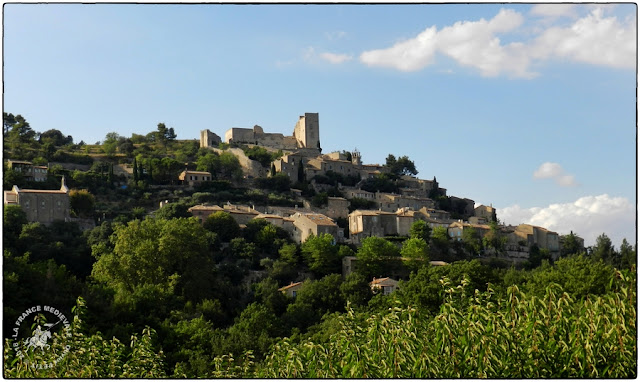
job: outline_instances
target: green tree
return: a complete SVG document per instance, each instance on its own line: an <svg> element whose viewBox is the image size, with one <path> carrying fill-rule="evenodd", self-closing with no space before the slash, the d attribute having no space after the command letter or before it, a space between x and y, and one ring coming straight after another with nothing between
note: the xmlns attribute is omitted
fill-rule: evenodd
<svg viewBox="0 0 640 382"><path fill-rule="evenodd" d="M333 236L327 233L316 236L310 236L305 242L301 244L301 251L306 263L315 274L323 276L332 273L336 273L340 272L341 266L341 260L338 255L338 247Z"/></svg>
<svg viewBox="0 0 640 382"><path fill-rule="evenodd" d="M562 244L561 249L561 257L564 257L575 254L578 254L584 251L584 249L581 243L580 237L571 231L569 235L565 235L561 236L561 240Z"/></svg>
<svg viewBox="0 0 640 382"><path fill-rule="evenodd" d="M18 243L18 239L24 225L28 223L26 214L19 205L7 205L4 207L3 222L3 241L5 250L7 249L16 248Z"/></svg>
<svg viewBox="0 0 640 382"><path fill-rule="evenodd" d="M215 236L207 231L193 218L184 218L168 220L148 218L144 220L133 220L126 225L117 225L110 240L114 243L113 249L94 247L94 253L98 258L92 273L93 278L105 283L115 290L115 302L135 306L143 301L159 308L175 294L196 301L209 296L208 291L213 290L215 273L211 259L211 248L215 240ZM158 297L160 301L151 301ZM138 308L146 306L142 303Z"/></svg>
<svg viewBox="0 0 640 382"><path fill-rule="evenodd" d="M595 246L593 247L591 255L597 260L601 260L608 264L612 264L614 265L618 264L618 256L612 243L609 237L604 233L603 233L597 237Z"/></svg>
<svg viewBox="0 0 640 382"><path fill-rule="evenodd" d="M299 263L300 257L298 251L298 246L293 243L288 243L290 244L285 244L281 247L279 251L280 259L294 266Z"/></svg>
<svg viewBox="0 0 640 382"><path fill-rule="evenodd" d="M85 189L77 190L79 189L73 189L69 191L69 199L71 211L78 216L82 217L86 217L90 216L94 213L95 199L94 195Z"/></svg>
<svg viewBox="0 0 640 382"><path fill-rule="evenodd" d="M632 265L636 265L637 261L636 251L634 247L633 247L627 242L626 238L624 238L620 247L620 255L621 263L619 267L629 269Z"/></svg>
<svg viewBox="0 0 640 382"><path fill-rule="evenodd" d="M362 240L362 244L356 253L358 268L358 272L362 273L367 279L374 277L380 277L384 276L384 263L391 257L398 257L399 253L398 248L390 242L380 237L371 236Z"/></svg>
<svg viewBox="0 0 640 382"><path fill-rule="evenodd" d="M154 213L155 217L158 218L165 219L188 218L194 216L188 211L189 205L179 202L174 203L169 203L165 205Z"/></svg>
<svg viewBox="0 0 640 382"><path fill-rule="evenodd" d="M414 162L410 160L407 156L403 156L397 159L393 154L389 154L386 159L386 163L385 165L395 177L399 177L403 175L418 175Z"/></svg>
<svg viewBox="0 0 640 382"><path fill-rule="evenodd" d="M229 242L233 239L241 236L241 231L240 227L234 218L229 213L222 211L217 211L207 217L203 224L204 228L212 232L216 233L222 242Z"/></svg>
<svg viewBox="0 0 640 382"><path fill-rule="evenodd" d="M483 244L485 248L489 248L493 249L497 253L502 253L507 240L507 237L501 232L497 222L491 221L489 224L490 228L489 232L484 235L483 240Z"/></svg>
<svg viewBox="0 0 640 382"><path fill-rule="evenodd" d="M449 260L449 249L451 244L449 235L446 228L439 226L433 228L431 236L430 247L433 260L442 260L446 261Z"/></svg>
<svg viewBox="0 0 640 382"><path fill-rule="evenodd" d="M463 230L462 235L462 242L465 249L472 257L477 257L481 253L482 247L482 239L480 235L477 230L473 227L468 227Z"/></svg>
<svg viewBox="0 0 640 382"><path fill-rule="evenodd" d="M230 179L242 179L242 169L238 159L236 156L229 152L224 152L219 156L220 162L220 173L223 178Z"/></svg>
<svg viewBox="0 0 640 382"><path fill-rule="evenodd" d="M412 225L410 229L410 237L412 238L421 239L428 243L430 239L431 232L431 228L429 226L425 221L421 220L416 220Z"/></svg>
<svg viewBox="0 0 640 382"><path fill-rule="evenodd" d="M366 306L368 302L373 296L368 280L361 274L357 272L353 272L346 277L344 281L340 286L340 290L343 300L350 303L353 307L362 306Z"/></svg>
<svg viewBox="0 0 640 382"><path fill-rule="evenodd" d="M400 252L404 262L406 266L413 270L416 270L423 266L429 265L428 244L424 239L420 238L410 238L403 243L402 248Z"/></svg>

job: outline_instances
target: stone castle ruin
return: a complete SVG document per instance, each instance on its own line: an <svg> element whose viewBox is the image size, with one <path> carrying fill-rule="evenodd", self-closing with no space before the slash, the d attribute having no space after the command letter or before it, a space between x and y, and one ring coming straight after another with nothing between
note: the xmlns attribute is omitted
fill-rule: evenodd
<svg viewBox="0 0 640 382"><path fill-rule="evenodd" d="M256 125L252 128L239 128L235 127L226 131L224 138L224 143L253 144L277 150L296 151L303 150L316 155L320 153L319 129L319 122L318 113L305 113L305 115L299 117L294 129L292 136L286 136L280 133L265 133L262 127ZM221 142L221 138L208 130L203 130L200 134L200 147L217 147Z"/></svg>

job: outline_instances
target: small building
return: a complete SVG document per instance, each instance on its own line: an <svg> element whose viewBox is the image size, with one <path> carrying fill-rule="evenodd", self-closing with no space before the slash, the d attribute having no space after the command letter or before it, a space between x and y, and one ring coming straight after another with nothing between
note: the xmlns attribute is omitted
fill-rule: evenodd
<svg viewBox="0 0 640 382"><path fill-rule="evenodd" d="M395 235L397 234L397 224L396 213L374 210L354 210L349 216L349 229L350 237L353 243L359 243L365 238L373 236L381 237Z"/></svg>
<svg viewBox="0 0 640 382"><path fill-rule="evenodd" d="M331 234L337 242L342 242L344 238L344 233L333 220L325 215L317 213L297 212L289 217L293 222L294 228L293 237L297 242L302 243L306 241L310 235L318 236L324 234Z"/></svg>
<svg viewBox="0 0 640 382"><path fill-rule="evenodd" d="M457 222L451 223L448 228L447 231L452 240L461 241L465 230L474 229L480 238L484 237L490 230L490 226L485 224L474 224L466 222L458 221Z"/></svg>
<svg viewBox="0 0 640 382"><path fill-rule="evenodd" d="M372 282L369 284L371 289L374 294L382 293L382 295L388 295L392 293L398 289L398 281L388 277L382 278L376 278L374 277Z"/></svg>
<svg viewBox="0 0 640 382"><path fill-rule="evenodd" d="M200 171L195 171L185 170L179 174L179 180L183 182L183 184L188 184L189 186L193 186L199 184L203 182L212 180L212 176L210 172Z"/></svg>
<svg viewBox="0 0 640 382"><path fill-rule="evenodd" d="M34 166L32 162L24 161L8 160L7 162L8 168L13 170L22 174L27 181L43 182L47 180L48 170L48 166L41 166L35 165Z"/></svg>
<svg viewBox="0 0 640 382"><path fill-rule="evenodd" d="M284 293L287 297L292 298L296 298L298 292L302 287L303 282L297 282L295 283L291 282L291 284L287 286L278 289L280 292Z"/></svg>
<svg viewBox="0 0 640 382"><path fill-rule="evenodd" d="M61 186L59 190L43 190L21 189L14 185L12 190L4 191L4 205L18 205L25 211L28 222L39 222L44 224L48 224L56 220L68 221L70 218L70 213L69 190L65 183L65 178L62 176Z"/></svg>
<svg viewBox="0 0 640 382"><path fill-rule="evenodd" d="M491 206L480 205L477 207L475 207L474 212L474 216L477 217L486 219L486 221L497 221L496 209Z"/></svg>
<svg viewBox="0 0 640 382"><path fill-rule="evenodd" d="M207 217L216 212L220 211L224 211L224 209L216 205L208 205L200 204L202 205L197 205L189 208L188 211L202 223L207 219Z"/></svg>
<svg viewBox="0 0 640 382"><path fill-rule="evenodd" d="M531 225L529 224L520 224L515 229L513 234L529 247L536 245L541 249L545 249L549 251L553 258L557 258L559 256L560 248L560 244L559 235L555 232L550 231L545 228Z"/></svg>

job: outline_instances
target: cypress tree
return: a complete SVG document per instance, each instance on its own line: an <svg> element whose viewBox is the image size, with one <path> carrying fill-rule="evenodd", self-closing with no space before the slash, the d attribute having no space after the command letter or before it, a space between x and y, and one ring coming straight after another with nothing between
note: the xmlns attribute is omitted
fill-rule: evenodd
<svg viewBox="0 0 640 382"><path fill-rule="evenodd" d="M136 158L134 156L133 167L133 178L137 185L138 179L139 181L139 176L137 162Z"/></svg>

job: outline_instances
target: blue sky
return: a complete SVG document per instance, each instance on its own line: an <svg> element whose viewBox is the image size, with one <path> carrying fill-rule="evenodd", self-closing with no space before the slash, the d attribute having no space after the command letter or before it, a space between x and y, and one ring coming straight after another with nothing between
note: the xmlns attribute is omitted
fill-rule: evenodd
<svg viewBox="0 0 640 382"><path fill-rule="evenodd" d="M549 5L507 4L316 5L92 4L4 4L4 111L23 115L37 132L56 128L90 144L103 139L108 132L147 134L161 121L175 129L179 139L198 138L200 129L209 129L222 136L228 128L262 126L266 132L291 133L299 114L319 112L323 152L360 149L365 163L383 163L388 153L413 159L422 178L436 178L449 194L496 206L499 219L508 224L534 223L566 235L571 229L593 244L598 234L605 232L618 247L623 237L635 243L636 183L636 6L632 4Z"/></svg>

